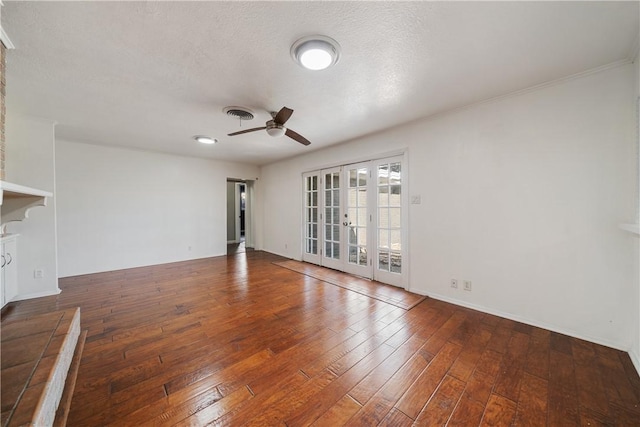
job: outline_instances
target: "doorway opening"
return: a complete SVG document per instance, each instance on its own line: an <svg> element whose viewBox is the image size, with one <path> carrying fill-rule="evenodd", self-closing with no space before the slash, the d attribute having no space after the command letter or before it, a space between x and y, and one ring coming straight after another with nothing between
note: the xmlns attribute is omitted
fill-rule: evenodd
<svg viewBox="0 0 640 427"><path fill-rule="evenodd" d="M407 211L406 176L404 155L312 171L303 174L304 223L302 260L312 263L393 285L406 288L408 282L407 267L407 250L408 222Z"/></svg>
<svg viewBox="0 0 640 427"><path fill-rule="evenodd" d="M243 253L249 250L253 250L253 229L252 225L254 220L252 215L253 195L253 180L242 180L227 178L227 254L232 254Z"/></svg>

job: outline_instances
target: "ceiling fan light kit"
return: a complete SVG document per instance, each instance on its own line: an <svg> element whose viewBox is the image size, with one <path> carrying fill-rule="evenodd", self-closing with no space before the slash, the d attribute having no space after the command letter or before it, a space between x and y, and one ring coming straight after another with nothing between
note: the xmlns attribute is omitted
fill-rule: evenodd
<svg viewBox="0 0 640 427"><path fill-rule="evenodd" d="M303 67L307 69L316 71L323 70L333 65L338 62L340 55L340 46L337 41L329 37L321 35L305 36L297 40L291 47L291 55L295 61Z"/></svg>
<svg viewBox="0 0 640 427"><path fill-rule="evenodd" d="M280 125L275 124L271 126L267 126L266 130L269 135L273 137L280 137L284 135L287 129L285 127Z"/></svg>

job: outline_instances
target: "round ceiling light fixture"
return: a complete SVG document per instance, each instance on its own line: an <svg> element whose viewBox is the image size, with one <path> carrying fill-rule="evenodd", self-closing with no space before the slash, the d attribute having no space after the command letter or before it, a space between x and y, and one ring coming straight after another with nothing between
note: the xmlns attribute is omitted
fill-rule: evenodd
<svg viewBox="0 0 640 427"><path fill-rule="evenodd" d="M340 45L333 39L329 37L320 35L313 35L304 37L296 41L291 48L291 54L294 60L303 67L307 69L316 71L325 69L333 65L338 62L340 55Z"/></svg>
<svg viewBox="0 0 640 427"><path fill-rule="evenodd" d="M205 144L214 144L218 142L218 140L217 139L202 135L197 135L192 138L199 142Z"/></svg>

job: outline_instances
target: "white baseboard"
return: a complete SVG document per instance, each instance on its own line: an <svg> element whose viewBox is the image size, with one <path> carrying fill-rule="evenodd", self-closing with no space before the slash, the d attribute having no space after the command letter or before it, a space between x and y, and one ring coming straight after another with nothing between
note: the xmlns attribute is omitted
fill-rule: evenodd
<svg viewBox="0 0 640 427"><path fill-rule="evenodd" d="M529 319L512 314L489 308L464 301L459 300L446 296L433 293L424 293L411 290L411 292L418 293L429 297L482 312L494 315L530 325L591 342L597 344L613 348L625 352L629 352L629 346L601 339L601 338L585 335L577 332L559 327L556 325L548 324L534 320ZM636 369L640 365L636 365Z"/></svg>
<svg viewBox="0 0 640 427"><path fill-rule="evenodd" d="M28 294L20 294L13 298L11 302L43 297L61 294L61 290L57 287L56 290L50 291L46 291Z"/></svg>

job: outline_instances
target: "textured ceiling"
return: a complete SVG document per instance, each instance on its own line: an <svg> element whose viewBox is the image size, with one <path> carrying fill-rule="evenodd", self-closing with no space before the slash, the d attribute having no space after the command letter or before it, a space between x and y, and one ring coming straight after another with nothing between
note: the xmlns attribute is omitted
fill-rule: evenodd
<svg viewBox="0 0 640 427"><path fill-rule="evenodd" d="M12 111L55 120L58 138L257 164L264 164L341 142L420 118L629 58L638 35L638 2L40 2L6 2L2 10L2 25L17 48L7 54L7 106ZM306 71L293 62L288 51L295 40L308 34L325 34L337 40L343 49L337 66L322 72ZM271 111L286 106L296 110L287 125L313 142L307 148L287 138L271 138L263 131L230 138L225 135L243 128L263 126ZM228 105L249 106L257 118L241 124L221 111ZM208 147L190 139L198 133L217 137L220 143Z"/></svg>

